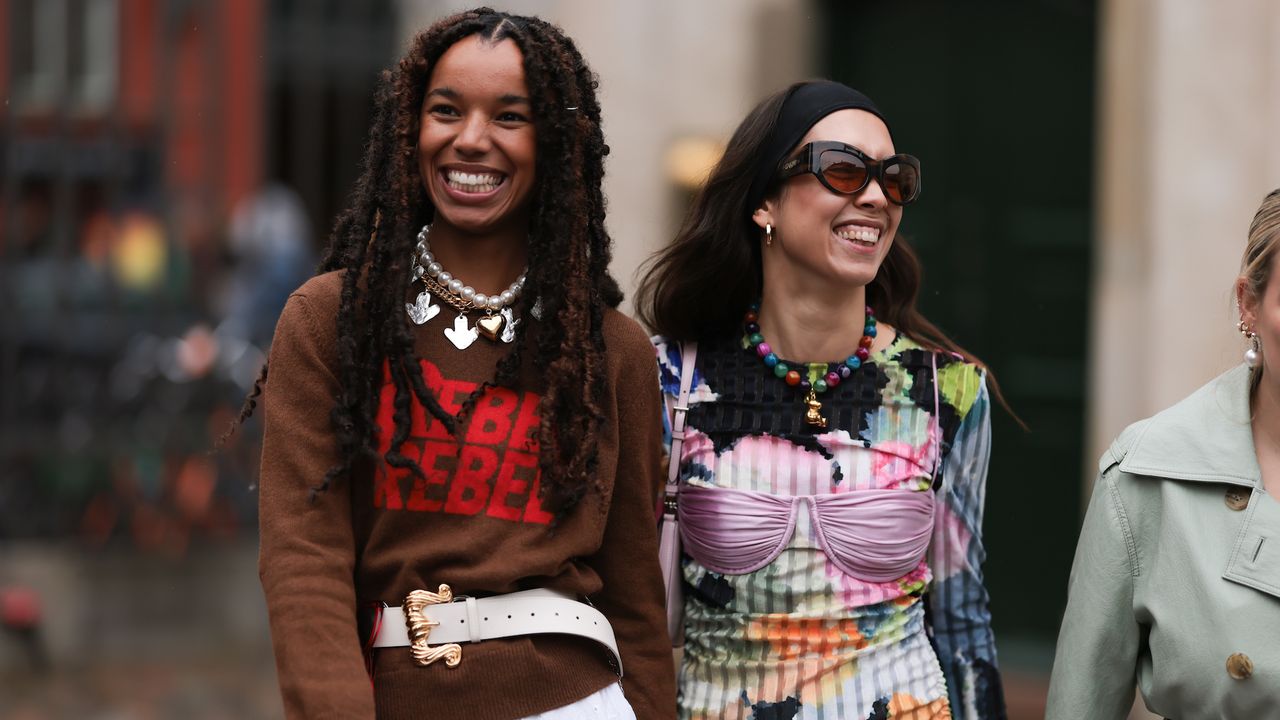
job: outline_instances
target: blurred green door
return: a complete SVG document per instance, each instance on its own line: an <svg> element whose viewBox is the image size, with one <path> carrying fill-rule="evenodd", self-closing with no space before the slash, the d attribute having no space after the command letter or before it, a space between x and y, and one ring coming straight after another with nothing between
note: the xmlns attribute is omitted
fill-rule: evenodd
<svg viewBox="0 0 1280 720"><path fill-rule="evenodd" d="M922 257L926 275L920 304L927 315L993 368L1009 402L1032 430L1025 434L1004 412L995 409L993 453L986 504L987 578L1003 661L1032 669L1047 664L1065 601L1065 585L1078 528L1083 462L1085 348L1090 292L1094 100L1095 2L1072 0L928 2L825 2L820 69L872 96L891 120L897 149L922 158L924 193L920 202L907 210L902 228Z"/></svg>

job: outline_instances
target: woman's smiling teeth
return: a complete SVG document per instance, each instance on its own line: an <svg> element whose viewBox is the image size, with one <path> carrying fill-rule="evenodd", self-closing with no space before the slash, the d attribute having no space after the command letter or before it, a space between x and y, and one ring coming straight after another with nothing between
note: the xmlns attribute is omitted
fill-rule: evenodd
<svg viewBox="0 0 1280 720"><path fill-rule="evenodd" d="M446 181L451 188L465 193L484 193L494 191L504 180L506 176L496 173L471 173L453 170L448 170L445 174Z"/></svg>
<svg viewBox="0 0 1280 720"><path fill-rule="evenodd" d="M853 241L866 246L875 246L879 240L880 234L880 228L858 225L845 225L835 229L835 234L842 239Z"/></svg>

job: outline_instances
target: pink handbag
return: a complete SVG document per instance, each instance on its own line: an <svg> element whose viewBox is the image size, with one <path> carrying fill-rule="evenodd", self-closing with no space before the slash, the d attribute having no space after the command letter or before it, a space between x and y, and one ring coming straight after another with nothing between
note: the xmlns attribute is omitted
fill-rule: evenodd
<svg viewBox="0 0 1280 720"><path fill-rule="evenodd" d="M669 636L674 648L683 645L683 600L680 556L681 550L677 510L678 506L679 483L678 478L688 402L696 360L697 342L689 342L682 346L681 382L679 394L674 406L670 408L671 443L669 452L668 479L665 487L659 532L660 540L659 554L665 588Z"/></svg>

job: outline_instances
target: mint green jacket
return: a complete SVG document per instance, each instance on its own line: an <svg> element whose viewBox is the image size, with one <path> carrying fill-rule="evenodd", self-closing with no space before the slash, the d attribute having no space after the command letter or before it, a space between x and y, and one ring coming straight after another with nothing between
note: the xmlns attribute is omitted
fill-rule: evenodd
<svg viewBox="0 0 1280 720"><path fill-rule="evenodd" d="M1048 700L1047 719L1123 720L1132 702L1135 684L1151 712L1179 720L1194 718L1280 719L1280 503L1263 490L1250 427L1247 368L1240 366L1220 376L1173 407L1126 429L1105 453L1083 525L1070 578L1068 605L1059 636Z"/></svg>

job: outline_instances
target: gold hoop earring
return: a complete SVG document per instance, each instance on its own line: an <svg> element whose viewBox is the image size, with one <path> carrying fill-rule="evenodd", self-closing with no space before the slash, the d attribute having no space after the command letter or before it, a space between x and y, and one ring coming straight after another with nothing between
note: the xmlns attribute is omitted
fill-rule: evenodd
<svg viewBox="0 0 1280 720"><path fill-rule="evenodd" d="M771 223L766 223L765 229L766 237L766 246L771 247L773 243L773 228Z"/></svg>

